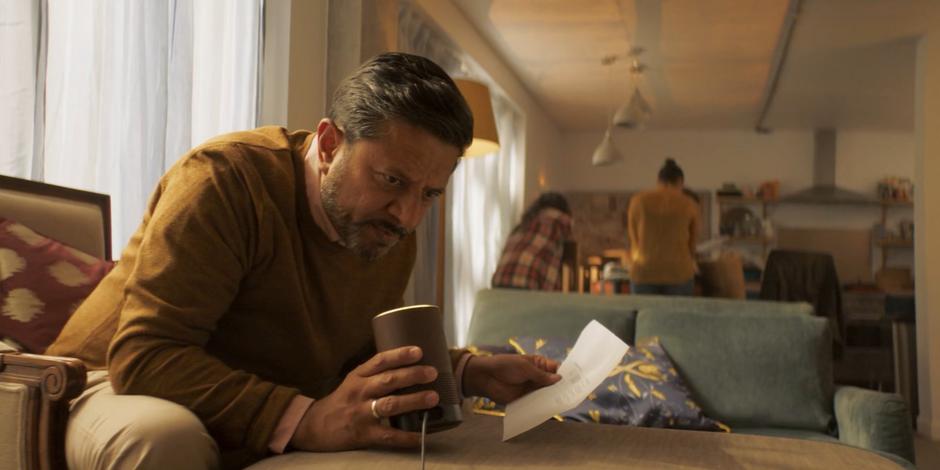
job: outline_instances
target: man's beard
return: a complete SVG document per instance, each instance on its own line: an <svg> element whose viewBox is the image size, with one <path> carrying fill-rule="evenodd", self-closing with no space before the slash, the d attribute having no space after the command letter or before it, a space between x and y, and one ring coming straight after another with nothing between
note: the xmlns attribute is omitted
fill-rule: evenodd
<svg viewBox="0 0 940 470"><path fill-rule="evenodd" d="M340 174L332 178L324 178L322 182L321 199L324 210L344 246L368 261L372 261L385 255L403 238L409 233L405 228L384 220L378 219L367 220L362 222L353 222L351 211L341 206L338 200ZM378 240L369 241L364 231L370 228L381 227L399 236L389 244Z"/></svg>

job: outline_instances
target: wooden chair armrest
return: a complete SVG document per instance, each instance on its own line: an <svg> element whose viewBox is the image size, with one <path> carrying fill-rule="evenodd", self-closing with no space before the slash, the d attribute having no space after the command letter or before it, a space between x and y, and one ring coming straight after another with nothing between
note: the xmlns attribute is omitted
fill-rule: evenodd
<svg viewBox="0 0 940 470"><path fill-rule="evenodd" d="M21 384L27 387L28 402L26 413L26 449L28 469L45 469L66 468L65 453L65 434L69 411L69 402L83 392L86 382L86 368L80 360L72 358L16 353L0 353L0 383Z"/></svg>

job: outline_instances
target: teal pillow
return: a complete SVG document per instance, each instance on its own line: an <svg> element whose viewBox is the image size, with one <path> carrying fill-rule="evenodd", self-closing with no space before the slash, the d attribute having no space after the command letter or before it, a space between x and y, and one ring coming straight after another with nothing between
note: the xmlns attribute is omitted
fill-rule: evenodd
<svg viewBox="0 0 940 470"><path fill-rule="evenodd" d="M653 427L716 431L731 431L727 426L704 415L700 407L692 398L687 387L659 342L655 337L641 342L626 353L618 366L614 368L606 379L578 406L554 418L560 420ZM511 351L521 354L535 354L544 356L560 362L566 358L574 343L569 340L553 338L513 337L508 340ZM473 410L481 414L503 415L503 407L484 397L474 399ZM470 348L472 353L485 355L509 352L510 348L503 346L479 346Z"/></svg>

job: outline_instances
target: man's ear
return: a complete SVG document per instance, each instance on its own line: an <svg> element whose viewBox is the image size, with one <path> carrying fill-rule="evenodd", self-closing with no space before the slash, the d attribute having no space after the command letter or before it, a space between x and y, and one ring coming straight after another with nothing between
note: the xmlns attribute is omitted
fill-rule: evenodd
<svg viewBox="0 0 940 470"><path fill-rule="evenodd" d="M343 141L343 133L332 120L324 118L319 123L317 129L317 152L319 167L324 173L328 170L334 159Z"/></svg>

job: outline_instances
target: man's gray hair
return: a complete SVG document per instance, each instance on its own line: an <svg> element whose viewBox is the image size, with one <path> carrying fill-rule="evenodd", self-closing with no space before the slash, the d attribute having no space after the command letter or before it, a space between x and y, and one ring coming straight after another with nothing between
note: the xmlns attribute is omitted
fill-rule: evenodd
<svg viewBox="0 0 940 470"><path fill-rule="evenodd" d="M473 119L470 109L454 82L438 65L426 58L406 53L384 53L369 60L355 72L340 83L333 96L329 117L343 132L346 140L351 143L363 138L373 138L383 136L389 121L399 119L427 131L444 142L457 147L462 154L472 141Z"/></svg>

